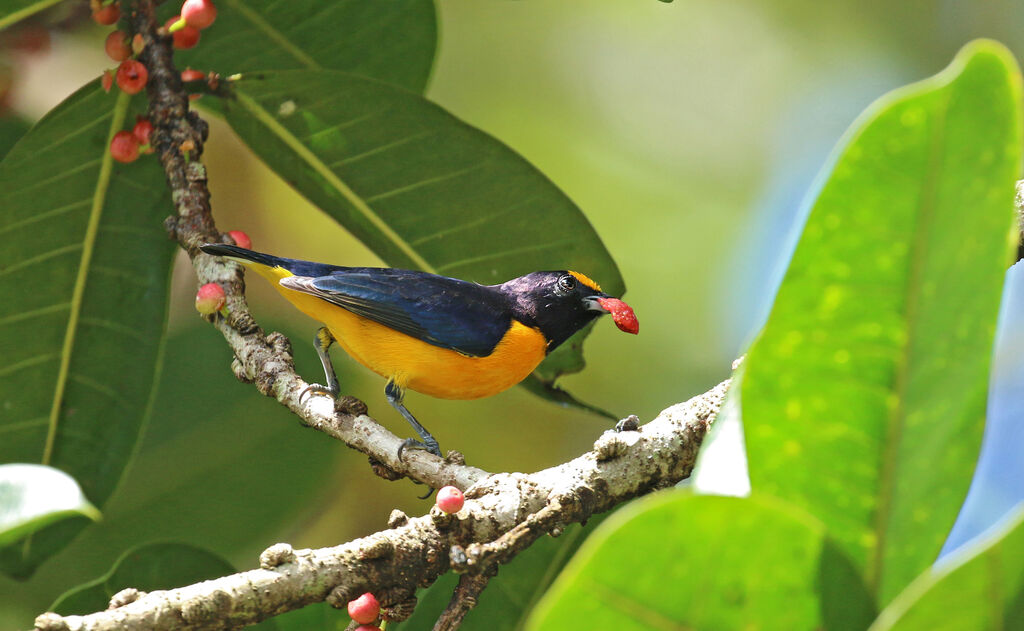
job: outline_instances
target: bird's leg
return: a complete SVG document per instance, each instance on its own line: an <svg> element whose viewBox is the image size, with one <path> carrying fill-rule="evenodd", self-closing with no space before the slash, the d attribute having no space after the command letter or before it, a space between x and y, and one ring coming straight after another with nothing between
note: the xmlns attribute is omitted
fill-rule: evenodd
<svg viewBox="0 0 1024 631"><path fill-rule="evenodd" d="M321 327L315 335L314 344L325 372L326 386L314 383L307 386L300 394L300 403L306 395L314 392L325 394L335 398L340 394L340 386L333 367L328 351L330 347L336 340L326 327Z"/></svg>
<svg viewBox="0 0 1024 631"><path fill-rule="evenodd" d="M398 457L401 461L402 452L406 449L420 449L425 450L437 456L442 457L438 442L416 419L403 404L404 390L393 381L389 381L384 389L388 401L409 423L420 437L422 441L411 438L407 438L398 449Z"/></svg>

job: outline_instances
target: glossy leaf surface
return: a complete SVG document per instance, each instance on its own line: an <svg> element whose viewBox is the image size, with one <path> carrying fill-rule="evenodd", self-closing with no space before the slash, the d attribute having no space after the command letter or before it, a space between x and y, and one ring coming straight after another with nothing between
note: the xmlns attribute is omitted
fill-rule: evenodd
<svg viewBox="0 0 1024 631"><path fill-rule="evenodd" d="M100 520L100 514L87 500L75 480L62 471L41 465L23 464L0 464L0 545L10 544L47 525L73 516L83 516L93 520Z"/></svg>
<svg viewBox="0 0 1024 631"><path fill-rule="evenodd" d="M984 417L991 350L1004 276L1015 243L1014 183L1021 169L1020 73L1010 52L994 42L978 41L964 48L948 68L934 77L891 93L872 105L851 128L828 169L766 327L747 358L741 397L752 488L791 501L821 519L865 574L868 585L884 604L934 561L964 499L978 454Z"/></svg>
<svg viewBox="0 0 1024 631"><path fill-rule="evenodd" d="M694 496L684 491L673 491L642 499L609 518L584 544L537 607L526 628L533 630L652 629L850 629L864 629L873 617L873 605L852 564L826 535L821 523L782 503L767 499Z"/></svg>

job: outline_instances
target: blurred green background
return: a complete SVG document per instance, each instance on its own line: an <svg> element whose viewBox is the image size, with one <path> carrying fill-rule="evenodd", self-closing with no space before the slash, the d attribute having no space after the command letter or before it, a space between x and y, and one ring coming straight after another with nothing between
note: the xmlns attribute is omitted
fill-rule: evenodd
<svg viewBox="0 0 1024 631"><path fill-rule="evenodd" d="M609 322L599 323L587 345L588 370L561 382L579 397L621 415L636 413L644 420L725 378L763 319L798 231L800 203L841 132L868 103L891 88L931 75L946 65L960 46L973 37L994 37L1024 58L1024 2L1010 1L809 2L602 0L439 0L440 46L427 96L468 122L498 137L541 169L583 209L617 261L643 328L639 337L623 335ZM185 541L210 547L243 569L256 566L259 551L278 540L305 547L329 546L382 528L392 507L418 515L430 506L410 482L388 483L372 475L363 456L299 424L280 406L230 376L230 353L216 332L198 318L192 306L196 277L181 259L176 271L167 355L158 403L137 457L101 522L22 584L0 577L0 628L24 628L66 588L104 573L124 549L153 540ZM599 417L556 407L515 388L490 399L467 402L439 401L411 392L406 403L447 449L460 449L470 463L488 470L533 470L560 463L587 448L608 423ZM376 258L254 160L223 123L214 120L205 157L218 227L247 231L256 250L346 265L378 265ZM10 99L14 112L34 119L110 64L101 51L106 30L87 28L53 36L48 53L7 53L13 81ZM291 335L300 372L308 379L320 379L320 367L310 342L316 327L257 279L249 287L250 304L263 325ZM383 381L337 353L335 361L345 391L367 401L371 414L403 437L410 430L383 398Z"/></svg>

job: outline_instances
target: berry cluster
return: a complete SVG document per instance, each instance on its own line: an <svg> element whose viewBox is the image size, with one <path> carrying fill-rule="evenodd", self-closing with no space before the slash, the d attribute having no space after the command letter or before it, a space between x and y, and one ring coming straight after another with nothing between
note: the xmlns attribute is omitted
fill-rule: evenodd
<svg viewBox="0 0 1024 631"><path fill-rule="evenodd" d="M145 65L136 59L146 44L140 34L132 35L119 29L109 34L105 41L105 51L110 58L119 64L116 70L105 70L101 82L103 89L109 92L115 82L123 92L133 95L143 90L148 82L149 73ZM212 0L184 0L180 14L167 22L164 28L172 35L174 48L183 49L191 48L198 43L201 29L207 28L214 22L217 12ZM153 128L150 122L140 118L132 131L118 131L112 139L110 146L111 155L120 162L132 162L142 153L153 153L149 138ZM99 24L112 25L121 18L120 0L90 0L93 19ZM204 73L188 69L182 73L182 81L192 81L205 78ZM198 94L189 97L198 99Z"/></svg>

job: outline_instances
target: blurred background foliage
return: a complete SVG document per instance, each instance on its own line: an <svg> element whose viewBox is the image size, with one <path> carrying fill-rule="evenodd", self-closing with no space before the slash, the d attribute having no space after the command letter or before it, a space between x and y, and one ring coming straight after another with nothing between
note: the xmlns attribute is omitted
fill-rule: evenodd
<svg viewBox="0 0 1024 631"><path fill-rule="evenodd" d="M619 265L644 331L634 339L602 321L587 343L588 370L562 380L580 398L622 415L636 412L643 420L723 379L762 323L799 229L801 200L837 139L860 110L887 90L938 72L966 40L981 36L999 39L1024 59L1024 4L1012 0L970 1L717 2L620 0L531 2L438 0L439 49L427 95L457 116L499 138L536 165L584 210ZM191 307L196 277L181 258L174 279L167 356L158 401L137 458L100 522L23 584L0 576L0 628L22 628L67 588L105 573L119 556L135 544L170 539L211 548L241 568L254 567L259 551L277 540L305 548L330 545L380 529L392 507L417 515L429 507L410 482L388 483L370 474L364 457L315 432L304 430L283 408L232 377L227 346ZM218 227L248 231L256 248L289 256L352 265L379 264L375 257L254 159L222 122L213 119L206 158ZM553 406L518 388L486 400L449 403L410 393L408 403L446 448L460 449L471 463L489 470L533 470L558 463L587 448L608 423L599 417ZM45 51L6 50L9 109L0 126L0 141L43 113L110 64L101 51L106 30L84 27L53 35ZM1002 470L999 484L975 483L971 516L959 525L960 541L989 524L1023 493L1024 466L993 451L992 432L1013 417L1012 396L993 403L985 449L992 451L979 470ZM314 379L321 369L309 342L316 328L261 283L251 283L248 299L261 323L291 336L300 373ZM380 379L341 357L335 362L345 391L366 400L372 414L399 434L407 427L384 402ZM1011 393L1024 341L1006 326L1015 311L1007 300L994 379L996 391ZM1024 438L1018 431L998 442L1018 452Z"/></svg>

